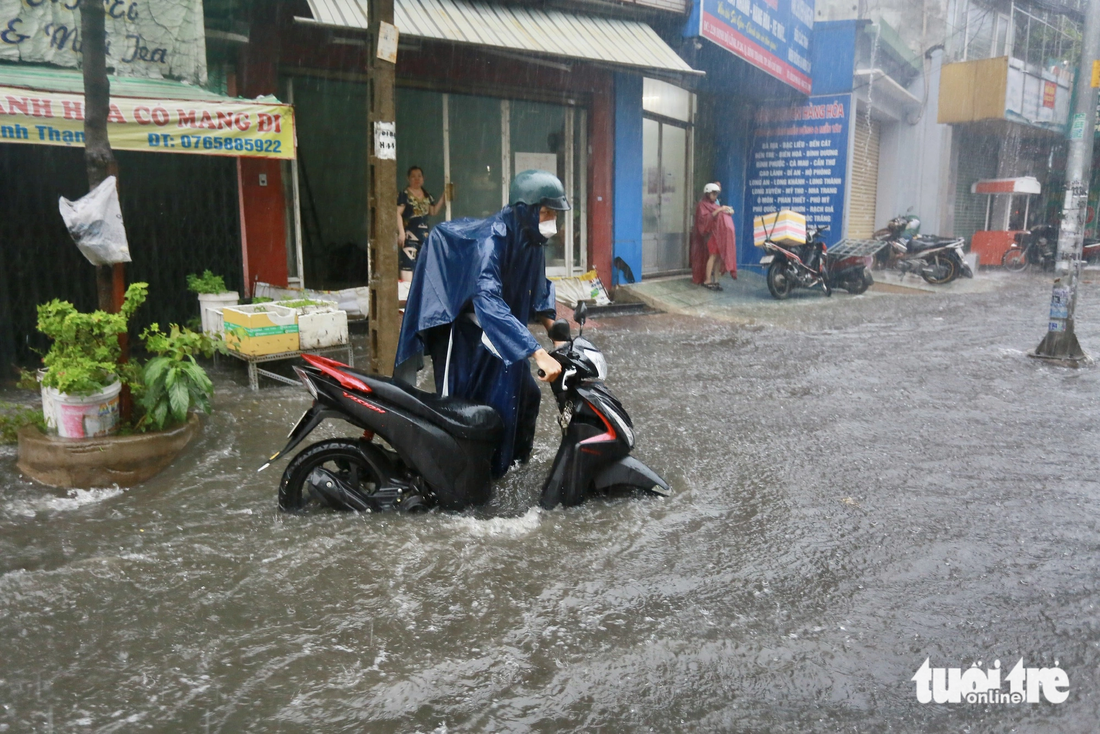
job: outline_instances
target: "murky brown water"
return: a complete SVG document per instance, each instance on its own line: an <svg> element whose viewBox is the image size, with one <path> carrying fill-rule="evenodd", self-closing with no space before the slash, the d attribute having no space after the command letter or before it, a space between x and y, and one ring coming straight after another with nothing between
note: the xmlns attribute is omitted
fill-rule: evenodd
<svg viewBox="0 0 1100 734"><path fill-rule="evenodd" d="M799 315L780 327L745 328L667 315L607 319L588 332L607 353L611 379L639 428L637 455L671 480L677 492L670 500L613 500L548 513L531 509L557 444L553 411L544 409L535 460L502 481L492 507L464 515L283 517L275 510L275 486L283 465L255 474L308 402L305 391L270 387L254 395L241 386L244 374L220 364L215 412L200 438L168 472L140 488L69 493L35 487L17 476L11 449L0 455L0 731L701 731L1095 731L1100 715L1100 593L1099 372L1051 367L1025 357L1044 332L1050 280L1023 275L991 294L802 298L783 304ZM1021 656L1029 666L1061 666L1070 678L1070 698L1065 704L919 705L910 679L926 657L937 667L1012 666ZM1100 354L1100 285L1084 289L1077 330L1086 348Z"/></svg>

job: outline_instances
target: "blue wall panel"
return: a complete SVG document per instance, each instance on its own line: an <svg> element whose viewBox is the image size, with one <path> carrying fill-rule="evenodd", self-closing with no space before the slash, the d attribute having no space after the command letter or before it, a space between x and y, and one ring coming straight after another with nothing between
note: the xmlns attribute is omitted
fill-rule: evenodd
<svg viewBox="0 0 1100 734"><path fill-rule="evenodd" d="M852 20L844 21L818 22L814 25L812 51L812 86L814 95L826 95L846 93L852 91L856 34L859 28L868 21Z"/></svg>
<svg viewBox="0 0 1100 734"><path fill-rule="evenodd" d="M642 192L643 186L642 77L618 72L615 76L615 124L613 257L622 258L632 270L636 279L640 280L642 272ZM618 270L613 268L615 284L625 282Z"/></svg>

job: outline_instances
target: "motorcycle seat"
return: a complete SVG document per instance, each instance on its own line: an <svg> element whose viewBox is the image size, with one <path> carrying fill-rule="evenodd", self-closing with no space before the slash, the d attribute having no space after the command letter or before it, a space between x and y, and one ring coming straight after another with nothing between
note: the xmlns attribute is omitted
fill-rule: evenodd
<svg viewBox="0 0 1100 734"><path fill-rule="evenodd" d="M920 251L937 247L941 247L957 241L957 238L947 237L942 237L934 235L921 235L911 239L909 243L909 251Z"/></svg>
<svg viewBox="0 0 1100 734"><path fill-rule="evenodd" d="M389 402L399 408L428 421L450 434L463 439L485 442L496 442L500 440L503 430L503 422L496 410L490 406L458 398L437 396L433 393L420 390L401 380L374 375L367 375L350 370L343 371L362 380L372 389L380 401Z"/></svg>

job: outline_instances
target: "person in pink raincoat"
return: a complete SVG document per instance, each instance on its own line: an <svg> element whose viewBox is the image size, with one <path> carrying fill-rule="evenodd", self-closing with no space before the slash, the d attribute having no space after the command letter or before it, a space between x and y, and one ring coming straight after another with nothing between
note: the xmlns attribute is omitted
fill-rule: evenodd
<svg viewBox="0 0 1100 734"><path fill-rule="evenodd" d="M736 233L732 217L733 207L719 205L718 197L722 189L718 183L708 183L704 188L704 195L696 206L690 246L690 255L693 282L712 290L722 290L718 280L722 273L729 272L732 278L736 279Z"/></svg>

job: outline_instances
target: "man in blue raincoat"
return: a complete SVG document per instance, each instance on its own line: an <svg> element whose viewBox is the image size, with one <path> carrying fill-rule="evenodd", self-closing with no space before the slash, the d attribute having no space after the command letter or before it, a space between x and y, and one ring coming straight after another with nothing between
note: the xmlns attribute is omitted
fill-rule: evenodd
<svg viewBox="0 0 1100 734"><path fill-rule="evenodd" d="M548 330L556 314L554 286L546 279L544 245L556 232L556 212L570 210L560 179L547 171L526 171L516 176L510 187L510 204L494 216L481 220L465 219L441 224L432 230L418 257L406 305L395 363L395 375L410 377L425 350L432 357L437 393L489 405L496 409L504 423L504 436L493 458L493 476L501 477L515 460L525 461L530 457L541 395L526 359L532 357L544 375L538 379L553 381L562 368L535 340L526 324L537 319Z"/></svg>

